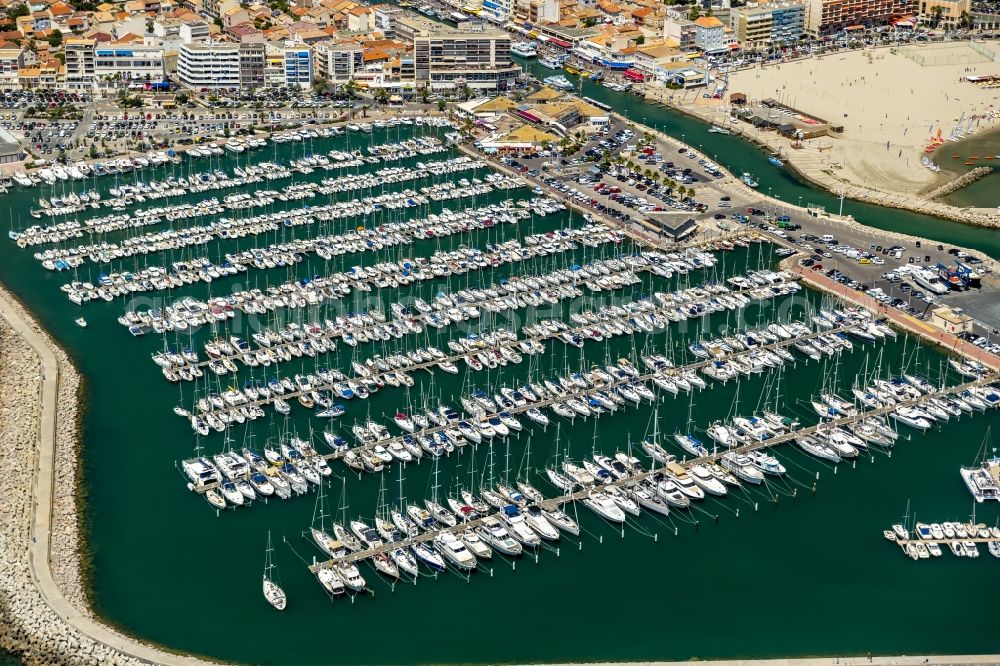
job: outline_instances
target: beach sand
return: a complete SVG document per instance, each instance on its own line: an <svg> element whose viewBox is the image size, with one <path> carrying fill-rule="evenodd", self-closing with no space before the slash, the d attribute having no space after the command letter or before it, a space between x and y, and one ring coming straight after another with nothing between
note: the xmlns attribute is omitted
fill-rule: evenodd
<svg viewBox="0 0 1000 666"><path fill-rule="evenodd" d="M830 55L731 73L728 92L745 92L752 102L771 97L792 108L844 127L843 135L806 140L800 153L808 153L839 179L895 193L920 193L934 188L955 174L938 175L923 166L920 159L939 129L946 138L964 114L963 127L971 116L982 116L973 126L977 133L1000 127L1000 91L981 87L963 80L968 75L1000 75L1000 62L968 62L979 57L967 46L940 47L936 44L919 47L918 57L957 64L922 65L912 59L887 48ZM1000 54L1000 41L985 45ZM991 164L980 158L978 165Z"/></svg>

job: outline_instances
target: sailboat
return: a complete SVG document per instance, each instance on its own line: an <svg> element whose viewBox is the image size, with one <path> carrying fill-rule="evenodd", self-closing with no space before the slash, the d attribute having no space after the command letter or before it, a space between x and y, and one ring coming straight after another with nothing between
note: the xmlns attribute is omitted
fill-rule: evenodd
<svg viewBox="0 0 1000 666"><path fill-rule="evenodd" d="M271 571L276 568L272 560L272 555L273 551L270 532L268 532L266 555L265 566L263 576L263 594L268 603L278 610L284 610L287 604L287 598L284 592L280 586L271 579Z"/></svg>

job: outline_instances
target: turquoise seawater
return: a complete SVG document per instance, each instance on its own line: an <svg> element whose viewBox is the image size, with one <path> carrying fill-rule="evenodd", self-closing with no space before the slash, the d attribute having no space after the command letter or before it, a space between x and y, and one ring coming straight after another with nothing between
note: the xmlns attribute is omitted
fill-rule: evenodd
<svg viewBox="0 0 1000 666"><path fill-rule="evenodd" d="M909 561L880 535L909 505L919 520L967 519L973 507L956 469L972 462L996 413L962 419L851 464L828 465L786 446L776 453L789 469L788 479L660 518L643 515L620 532L581 507L566 508L585 528L581 535L515 564L497 557L468 579L449 572L392 588L367 566L361 569L375 594L330 601L306 568L320 553L303 535L315 514L315 494L216 514L201 497L189 492L175 463L192 455L196 445L213 454L225 445L218 433L196 441L187 423L170 412L177 403L190 406L192 387L168 384L148 357L165 345L196 344L218 335L248 335L254 323L241 316L214 332L133 338L115 320L131 303L122 299L76 307L58 289L74 275L45 272L26 250L0 243L0 277L39 317L71 355L86 378L83 453L96 610L111 622L145 639L224 660L260 664L472 663L766 657L789 655L996 651L989 592L999 564L985 553L977 560ZM849 387L861 374L906 370L956 382L939 353L902 337L821 363L805 362L687 396L663 397L650 406L542 429L528 425L519 436L455 453L434 465L428 461L358 479L340 466L325 493L329 511L372 519L382 483L389 499L420 500L455 486L527 474L544 493L556 493L536 472L567 451L575 458L624 450L657 427L677 454L669 434L770 405L813 424L808 398L826 385ZM655 350L681 363L692 360L686 346L693 338L779 319L801 319L822 300L818 293L805 293L751 306L742 312L672 325L664 332L587 345L581 350L550 341L541 357L497 372L417 373L411 390L387 387L368 401L351 401L336 425L347 436L353 422L370 418L387 423L396 411L440 399L457 407L462 391L519 383ZM563 213L371 254L349 255L193 285L160 298L223 296L240 285L258 286L462 246L483 248L508 239L584 223L579 216ZM646 274L639 285L544 309L484 318L470 330L510 326L691 285L776 265L770 246L721 253L716 268L666 280ZM305 319L367 309L394 301L573 266L635 248L602 246L348 299L345 303L294 314ZM78 279L206 254L217 262L225 251L315 234L320 228L301 228L254 239L210 243L208 247L81 268ZM395 342L340 348L317 363L349 372L351 359L445 342L469 330L453 327ZM325 234L350 228L531 196L523 189L328 224ZM292 430L304 435L325 425L295 404L289 421L268 418L230 431L236 447ZM267 532L271 533L289 609L277 614L262 599L260 581ZM294 154L357 145L368 137L353 136L268 149L250 158L286 161ZM44 191L10 193L15 227L31 221L24 213ZM297 360L280 366L282 375L307 370L318 361ZM370 141L405 139L412 130L376 131ZM976 518L992 525L998 519L997 506L979 506ZM764 159L746 148L730 165ZM278 203L271 210L302 207L303 202ZM90 324L84 330L72 323L82 313ZM236 159L226 155L220 166L231 171Z"/></svg>

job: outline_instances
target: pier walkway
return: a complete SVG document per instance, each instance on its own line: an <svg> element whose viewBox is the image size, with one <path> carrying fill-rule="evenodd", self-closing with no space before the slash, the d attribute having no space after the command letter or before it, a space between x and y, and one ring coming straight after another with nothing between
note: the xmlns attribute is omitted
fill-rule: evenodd
<svg viewBox="0 0 1000 666"><path fill-rule="evenodd" d="M623 323L637 316L653 314L667 318L667 313L677 308L703 305L720 295L747 293L763 287L753 288L729 288L725 291L699 300L679 302L668 305L654 305L648 308L631 310L624 315L603 317L600 321L583 325L561 327L557 332L517 339L511 342L485 346L481 348L453 354L389 371L351 377L333 383L321 382L307 390L287 391L279 397L286 401L316 391L333 389L335 383L371 380L383 381L385 376L390 373L408 374L420 370L432 371L443 363L456 363L471 355L481 352L498 351L502 348L516 352L520 343L539 343L559 338L565 334L578 335L603 324L614 323ZM274 403L274 395L266 398L198 413L197 416L205 417L235 410L245 406L257 406ZM639 305L642 301L616 304L626 309ZM779 286L786 283L776 283L772 286ZM770 296L777 297L778 293Z"/></svg>
<svg viewBox="0 0 1000 666"><path fill-rule="evenodd" d="M548 398L519 407L515 406L504 411L512 415L522 414L533 408L539 409L600 390L606 391L630 383L651 381L655 376L668 378L699 370L716 362L739 358L764 350L784 349L802 340L808 341L823 335L830 335L845 332L854 325L847 325L758 346L753 349L734 352L718 358L707 359L679 366L668 368L660 372L647 372L599 386L566 393L554 398ZM363 444L330 453L317 455L327 461L331 461L341 459L350 452L370 450L376 446L386 446L402 439L401 435L381 441L368 444ZM454 422L443 426L437 426L417 431L415 435L431 435L455 427ZM195 492L202 493L217 487L218 483L214 482L194 487ZM490 414L481 414L470 417L480 421L499 416L498 412Z"/></svg>
<svg viewBox="0 0 1000 666"><path fill-rule="evenodd" d="M836 419L796 430L770 439L718 451L702 457L682 460L675 463L686 470L698 464L714 464L726 453L738 454L774 447L814 433L820 429L847 425L866 419L887 414L895 409L897 405L908 406L917 405L927 399L960 392L971 387L983 385L997 380L1000 376L995 374L972 381L938 390L914 399L899 402L895 405L859 412L855 415ZM367 559L376 554L386 552L415 543L430 541L443 532L459 532L482 523L484 517L472 521L460 523L454 527L428 531L414 537L375 548L358 551L338 560L329 560L308 566L314 574L321 568L333 566L340 562L354 562ZM587 488L555 498L545 500L538 505L544 510L554 509L564 504L587 498L593 492L605 486ZM660 466L605 485L625 489L659 473L667 473L671 470L666 466Z"/></svg>

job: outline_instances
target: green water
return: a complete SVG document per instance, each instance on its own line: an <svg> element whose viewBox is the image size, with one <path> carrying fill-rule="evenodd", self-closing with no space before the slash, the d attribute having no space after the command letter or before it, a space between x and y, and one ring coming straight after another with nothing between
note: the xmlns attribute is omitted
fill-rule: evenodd
<svg viewBox="0 0 1000 666"><path fill-rule="evenodd" d="M964 165L965 158L975 155L979 158L976 162L976 166L992 166L993 173L945 197L947 202L957 206L995 208L1000 205L1000 165L995 164L996 160L985 160L986 156L1000 155L1000 129L991 129L975 133L957 142L946 142L935 154L933 159L943 170L955 175L960 175L974 167ZM961 158L953 158L957 154Z"/></svg>
<svg viewBox="0 0 1000 666"><path fill-rule="evenodd" d="M18 657L13 654L6 651L0 649L0 666L19 666L23 663Z"/></svg>
<svg viewBox="0 0 1000 666"><path fill-rule="evenodd" d="M742 138L708 132L708 125L699 120L668 108L646 102L633 94L616 92L585 79L582 83L582 94L611 105L615 111L638 123L646 124L693 145L736 174L750 172L759 183L759 192L770 194L790 203L819 205L831 212L839 212L841 204L839 199L806 183L785 169L775 167L768 163L766 154ZM889 209L845 199L842 211L866 225L881 229L917 235L945 243L952 243L979 250L995 258L1000 258L1000 233L901 210ZM526 63L526 69L541 79L556 73L531 60ZM1000 202L989 201L988 191L980 203L963 200L960 205L995 206ZM996 186L995 178L986 178L982 187ZM576 85L579 78L567 75Z"/></svg>
<svg viewBox="0 0 1000 666"><path fill-rule="evenodd" d="M74 276L43 271L28 252L0 242L0 278L28 304L70 353L88 380L83 445L96 608L108 620L150 641L227 660L259 664L390 664L768 657L788 655L997 651L989 587L999 571L992 557L912 563L882 539L880 531L899 518L909 500L921 520L965 519L972 506L956 468L972 461L996 413L960 420L852 465L832 467L786 447L778 452L791 477L764 490L748 489L661 520L644 514L622 534L579 507L583 536L513 565L498 558L467 581L451 573L390 589L370 567L362 571L376 595L330 602L304 565L320 552L301 536L314 515L314 494L216 515L202 498L188 492L174 462L190 456L196 443L186 422L170 412L181 399L189 405L192 388L169 385L148 358L166 342L155 334L133 340L115 320L127 302L95 303L82 309L88 329L72 324L79 313L57 288ZM672 325L667 332L570 348L560 342L547 343L544 356L498 372L418 375L409 392L388 387L368 401L351 401L338 424L346 432L356 419L389 420L395 411L432 394L456 406L463 387L513 384L644 350L661 351L684 363L687 343L702 332L802 315L817 293L751 306L744 313ZM810 424L815 421L803 399L819 390L826 376L848 386L863 369L910 367L937 379L943 357L902 339L845 353L838 363L804 363L685 397L666 397L655 408L661 433L705 425L732 412L751 413L765 397ZM572 424L555 417L547 432L530 425L506 443L464 449L439 462L437 475L443 494L458 481L480 477L491 465L494 478L525 472L544 493L556 494L533 470L550 463L558 448L577 458L624 449L652 429L654 410L645 406ZM517 320L487 316L478 326L492 328L642 296L775 264L770 248L758 246L723 255L716 269L667 280L647 275L641 285L549 309L516 312ZM377 294L338 306L353 311L394 300L586 262L615 252L607 245ZM380 257L418 256L461 245L476 246L583 222L565 213L386 251ZM367 254L339 257L187 287L165 297L221 295L241 285L259 285L376 262ZM444 342L465 331L454 327L382 346L342 347L317 363L347 370L354 353L358 356ZM288 610L279 614L264 603L259 586L267 531L274 537L281 582L289 598ZM373 517L380 478L346 479L347 515ZM404 495L416 501L430 496L434 466L426 460L404 471ZM264 419L232 430L236 446L251 432L258 443L284 424ZM251 238L175 253L163 262L251 246ZM455 209L529 195L523 190L429 206ZM289 425L302 434L324 426L295 404ZM216 331L197 331L196 344L217 334L250 334L243 317ZM342 485L336 478L325 493L332 511L340 507ZM398 496L399 469L383 473L390 501ZM220 451L224 439L216 433L200 441L206 453ZM378 215L378 221L424 216L426 209ZM317 152L358 140L356 136L314 143ZM11 193L12 211L27 210L30 194ZM998 518L997 506L983 506L976 517L992 525ZM161 262L152 256L116 263L114 269ZM407 136L407 131L375 131L375 142ZM286 375L313 364L295 360L278 367ZM277 160L307 149L302 145L278 147ZM80 279L94 278L108 267L81 269ZM734 160L764 159L747 149ZM357 221L329 224L335 234ZM272 209L299 208L296 202L275 204ZM170 335L169 345L187 341Z"/></svg>

